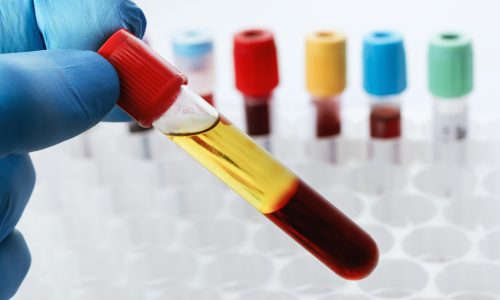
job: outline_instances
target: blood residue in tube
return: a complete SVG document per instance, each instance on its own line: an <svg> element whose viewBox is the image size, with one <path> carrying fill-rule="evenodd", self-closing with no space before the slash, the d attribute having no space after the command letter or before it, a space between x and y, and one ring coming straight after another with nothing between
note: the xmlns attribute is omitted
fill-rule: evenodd
<svg viewBox="0 0 500 300"><path fill-rule="evenodd" d="M271 116L270 105L269 101L245 101L245 107L246 123L247 133L252 136L259 136L268 135L271 130Z"/></svg>
<svg viewBox="0 0 500 300"><path fill-rule="evenodd" d="M370 132L372 138L387 139L392 138L396 138L401 136L401 115L399 107L389 106L373 106L370 115Z"/></svg>

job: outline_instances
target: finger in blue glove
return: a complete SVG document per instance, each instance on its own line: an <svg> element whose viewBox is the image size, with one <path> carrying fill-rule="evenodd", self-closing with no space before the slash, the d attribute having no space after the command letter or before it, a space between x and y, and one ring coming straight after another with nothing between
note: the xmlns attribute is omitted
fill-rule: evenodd
<svg viewBox="0 0 500 300"><path fill-rule="evenodd" d="M41 50L45 49L44 41L37 24L34 9L33 0L4 0L0 2L0 53L20 52Z"/></svg>
<svg viewBox="0 0 500 300"><path fill-rule="evenodd" d="M34 0L34 4L38 26L43 36L45 43L46 49L76 49L97 51L108 38L116 31L122 28L126 28L140 38L144 36L147 22L143 13L132 1L126 0L78 0L74 1L62 0ZM106 116L105 121L116 122L132 121L132 119L118 107L115 107L110 114Z"/></svg>
<svg viewBox="0 0 500 300"><path fill-rule="evenodd" d="M0 243L0 270L1 274L0 287L0 300L7 300L14 296L25 277L31 264L31 257L25 241L22 235L18 231L14 231L3 240Z"/></svg>
<svg viewBox="0 0 500 300"><path fill-rule="evenodd" d="M38 26L44 38L47 49L73 49L97 51L101 46L113 33L122 28L126 28L140 38L144 35L146 27L146 20L143 13L132 1L126 0L33 0Z"/></svg>
<svg viewBox="0 0 500 300"><path fill-rule="evenodd" d="M27 273L31 262L31 257L27 246L21 234L13 229L19 220L31 195L35 181L35 173L30 159L28 155L19 155L17 156L10 156L4 159L0 160L0 300L10 299L14 294Z"/></svg>
<svg viewBox="0 0 500 300"><path fill-rule="evenodd" d="M142 10L129 0L1 0L0 5L0 53L7 53L33 51L48 49L68 49L97 51L104 42L118 29L126 28L140 38L144 35L147 23Z"/></svg>
<svg viewBox="0 0 500 300"><path fill-rule="evenodd" d="M46 49L72 49L97 51L104 42L116 31L121 28L126 28L139 37L143 37L147 23L142 10L129 0L0 0L0 53L5 53L31 51ZM116 106L105 120L114 122L131 121L130 117Z"/></svg>
<svg viewBox="0 0 500 300"><path fill-rule="evenodd" d="M45 51L18 53L0 55L0 158L14 154L22 154L49 147L77 135L94 126L111 111L119 96L119 81L116 71L106 60L96 53L89 51L65 50L47 50Z"/></svg>

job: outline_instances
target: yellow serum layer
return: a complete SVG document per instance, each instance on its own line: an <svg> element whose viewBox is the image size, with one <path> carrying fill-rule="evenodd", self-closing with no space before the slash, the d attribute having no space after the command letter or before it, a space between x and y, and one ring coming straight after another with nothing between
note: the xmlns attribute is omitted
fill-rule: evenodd
<svg viewBox="0 0 500 300"><path fill-rule="evenodd" d="M186 134L166 134L169 138L204 166L262 213L267 214L278 210L285 205L296 190L298 179L295 175L277 161L265 150L258 145L248 136L221 116L210 127L203 131Z"/></svg>

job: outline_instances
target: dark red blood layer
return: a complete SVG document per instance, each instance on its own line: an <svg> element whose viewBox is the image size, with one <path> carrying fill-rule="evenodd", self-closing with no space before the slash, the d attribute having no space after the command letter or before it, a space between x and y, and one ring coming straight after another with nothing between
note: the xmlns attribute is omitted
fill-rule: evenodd
<svg viewBox="0 0 500 300"><path fill-rule="evenodd" d="M384 139L400 137L401 135L401 115L399 107L383 106L378 107L374 106L370 114L370 132L372 138L377 138Z"/></svg>
<svg viewBox="0 0 500 300"><path fill-rule="evenodd" d="M246 124L247 132L250 136L259 136L266 135L270 134L271 129L270 122L271 124L270 105L269 101L254 101L256 102L245 101Z"/></svg>
<svg viewBox="0 0 500 300"><path fill-rule="evenodd" d="M377 265L379 254L377 246L372 238L339 210L307 185L300 181L296 191L285 206L273 213L266 214L267 217L337 274L347 279L356 280L363 278L370 274Z"/></svg>
<svg viewBox="0 0 500 300"><path fill-rule="evenodd" d="M340 135L341 131L341 122L339 109L337 101L327 100L321 100L315 101L316 109L316 136L320 138L325 137L330 137Z"/></svg>

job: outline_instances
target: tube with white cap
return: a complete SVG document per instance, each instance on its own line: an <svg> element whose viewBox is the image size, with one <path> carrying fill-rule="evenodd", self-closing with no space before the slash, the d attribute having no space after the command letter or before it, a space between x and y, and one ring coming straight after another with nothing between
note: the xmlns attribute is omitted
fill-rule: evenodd
<svg viewBox="0 0 500 300"><path fill-rule="evenodd" d="M189 87L198 94L210 104L214 106L215 104L213 92L214 92L215 73L213 47L212 37L207 32L199 30L186 30L176 34L173 39L173 49L175 57L174 61L176 65L189 79Z"/></svg>

